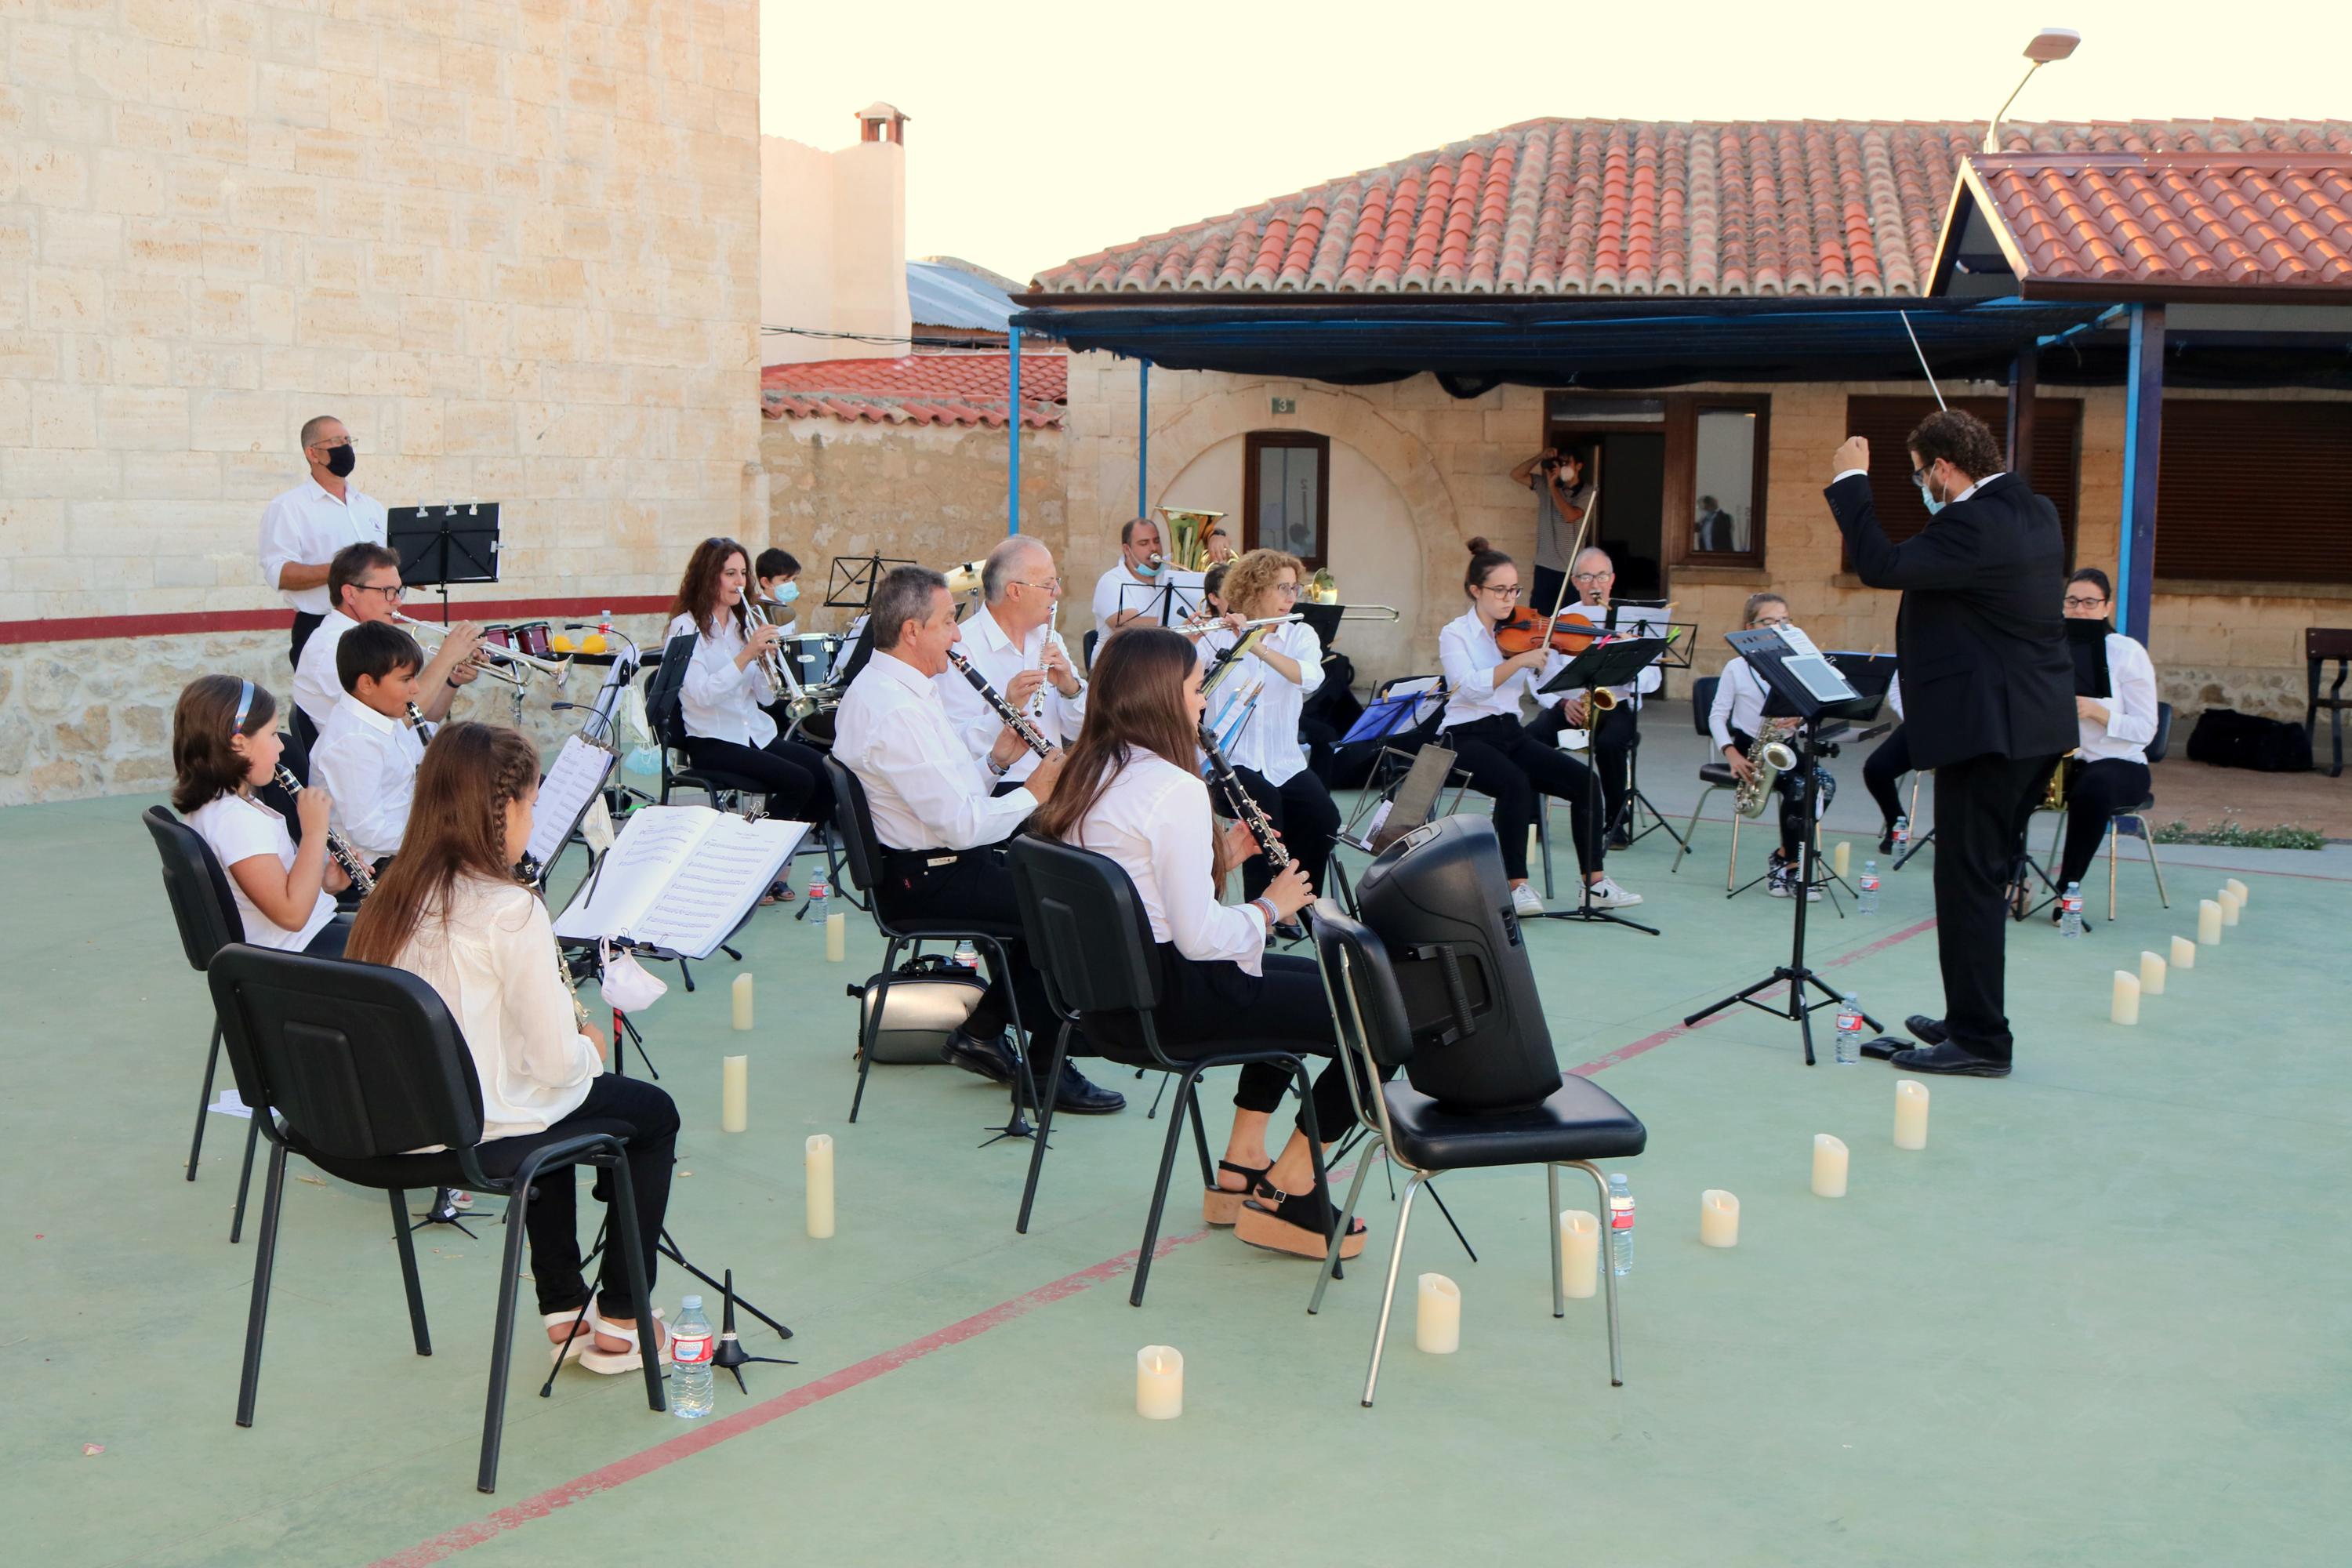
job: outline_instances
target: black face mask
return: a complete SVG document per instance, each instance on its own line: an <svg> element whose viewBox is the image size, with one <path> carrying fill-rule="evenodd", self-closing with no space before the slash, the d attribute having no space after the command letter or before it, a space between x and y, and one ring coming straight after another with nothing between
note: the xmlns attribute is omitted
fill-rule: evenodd
<svg viewBox="0 0 2352 1568"><path fill-rule="evenodd" d="M354 447L348 444L330 448L327 464L331 474L340 479L349 477L355 468L356 458Z"/></svg>

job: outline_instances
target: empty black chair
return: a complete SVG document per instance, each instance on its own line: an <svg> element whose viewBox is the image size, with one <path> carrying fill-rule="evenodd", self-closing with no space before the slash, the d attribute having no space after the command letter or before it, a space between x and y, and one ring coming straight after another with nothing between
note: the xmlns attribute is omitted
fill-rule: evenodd
<svg viewBox="0 0 2352 1568"><path fill-rule="evenodd" d="M204 973L222 948L242 941L241 920L227 877L203 837L161 805L150 807L142 816L161 855L163 879L187 960L194 970ZM184 1179L194 1181L222 1042L222 1030L216 1020L211 1037ZM238 1243L260 1121L256 1114L249 1128L230 1237Z"/></svg>
<svg viewBox="0 0 2352 1568"><path fill-rule="evenodd" d="M1398 1080L1379 1086L1377 1093L1355 1095L1359 1117L1372 1135L1373 1149L1412 1173L1402 1196L1362 1405L1371 1406L1414 1194L1422 1186L1446 1171L1543 1163L1549 1185L1553 1316L1566 1315L1557 1215L1561 1212L1557 1171L1565 1164L1584 1170L1595 1183L1604 1226L1609 1212L1607 1177L1594 1162L1640 1155L1647 1142L1645 1128L1620 1101L1585 1078L1563 1074L1560 1089L1539 1105L1522 1110L1470 1113L1452 1111ZM1380 938L1323 899L1311 915L1318 959L1338 1022L1342 1050L1352 1053L1363 1073L1349 1075L1351 1091L1384 1068L1402 1068L1412 1057L1413 1042L1401 994ZM1607 1256L1605 1247L1598 1266L1605 1282L1612 1385L1622 1384L1616 1278ZM1336 1233L1344 1236L1375 1156L1368 1152L1360 1162ZM1316 1313L1339 1260L1336 1238L1307 1309Z"/></svg>
<svg viewBox="0 0 2352 1568"><path fill-rule="evenodd" d="M1104 1057L1125 1065L1181 1075L1129 1300L1141 1306L1181 1127L1191 1123L1205 1187L1216 1183L1195 1092L1201 1075L1214 1068L1262 1061L1283 1068L1295 1078L1318 1189L1325 1184L1320 1131L1316 1127L1311 1088L1304 1064L1286 1042L1255 1039L1241 1033L1247 1022L1236 1020L1236 1037L1214 1054L1184 1059L1171 1058L1160 1044L1152 1016L1160 994L1161 969L1147 916L1125 869L1105 856L1052 841L1024 836L1013 841L1009 858L1026 940L1040 960L1047 994L1061 1020L1043 1081L1057 1082L1072 1027L1093 1019L1118 1025L1131 1018L1142 1051L1121 1048L1111 1028L1090 1027L1088 1040ZM1025 1233L1052 1123L1050 1096L1035 1140L1016 1230Z"/></svg>
<svg viewBox="0 0 2352 1568"><path fill-rule="evenodd" d="M608 1213L641 1315L650 1309L624 1138L610 1133L521 1135L482 1142L483 1106L473 1057L439 994L420 977L401 969L232 944L215 956L207 975L236 1079L271 1145L236 1420L241 1428L252 1426L288 1155L298 1153L331 1176L387 1192L417 1354L432 1352L405 1207L405 1190L458 1186L508 1195L506 1234L478 1483L483 1493L495 1490L529 1192L543 1172L568 1182L574 1163L602 1166L615 1190ZM649 1409L665 1409L656 1332L645 1331L639 1341ZM440 1152L405 1152L439 1144Z"/></svg>
<svg viewBox="0 0 2352 1568"><path fill-rule="evenodd" d="M1697 778L1705 785L1683 834L1670 872L1678 871L1681 861L1688 852L1699 816L1713 792L1737 790L1738 779L1728 763L1711 759L1699 766ZM1695 731L1702 736L1711 736L1709 715L1721 678L1712 676L1696 679L1693 683L1691 700ZM1743 817L1735 810L1732 820L1733 832L1727 872L1727 889L1736 881L1739 834Z"/></svg>

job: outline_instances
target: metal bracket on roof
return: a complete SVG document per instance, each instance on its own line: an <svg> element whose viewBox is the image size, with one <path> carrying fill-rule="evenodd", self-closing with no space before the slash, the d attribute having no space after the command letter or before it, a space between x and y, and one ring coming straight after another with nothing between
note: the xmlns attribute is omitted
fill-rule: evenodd
<svg viewBox="0 0 2352 1568"><path fill-rule="evenodd" d="M2098 330L2127 311L2129 306L2119 304L2109 307L2090 321L2081 323L2057 333L2038 337L2036 350L2045 349L2067 341L2084 332Z"/></svg>

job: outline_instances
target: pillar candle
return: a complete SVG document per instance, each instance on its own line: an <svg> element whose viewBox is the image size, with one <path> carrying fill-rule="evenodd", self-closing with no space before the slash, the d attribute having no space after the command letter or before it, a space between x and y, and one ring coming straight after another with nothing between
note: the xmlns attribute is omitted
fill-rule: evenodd
<svg viewBox="0 0 2352 1568"><path fill-rule="evenodd" d="M730 1055L722 1058L722 1102L721 1131L730 1133L745 1131L748 1124L748 1056Z"/></svg>
<svg viewBox="0 0 2352 1568"><path fill-rule="evenodd" d="M1903 1079L1897 1082L1894 1140L1896 1148L1916 1151L1927 1146L1930 1095L1927 1086L1916 1080Z"/></svg>
<svg viewBox="0 0 2352 1568"><path fill-rule="evenodd" d="M2224 888L2236 896L2242 907L2250 901L2250 889L2247 884L2237 879L2232 878L2225 880Z"/></svg>
<svg viewBox="0 0 2352 1568"><path fill-rule="evenodd" d="M1596 1293L1601 1226L1598 1215L1591 1211L1567 1210L1559 1215L1563 1292L1568 1298L1590 1299Z"/></svg>
<svg viewBox="0 0 2352 1568"><path fill-rule="evenodd" d="M2138 1022L2141 988L2138 977L2128 971L2117 970L2114 973L2111 1005L2111 1021L2118 1025L2132 1026Z"/></svg>
<svg viewBox="0 0 2352 1568"><path fill-rule="evenodd" d="M2185 937L2176 936L2171 939L2171 967L2185 970L2193 968L2196 959L2196 944Z"/></svg>
<svg viewBox="0 0 2352 1568"><path fill-rule="evenodd" d="M2143 951L2140 956L2139 970L2140 991L2143 995L2159 995L2164 994L2168 965L2165 959L2152 951Z"/></svg>
<svg viewBox="0 0 2352 1568"><path fill-rule="evenodd" d="M1167 1420L1180 1417L1182 1412L1183 1361L1181 1353L1171 1346L1146 1346L1138 1352L1136 1404L1139 1415L1146 1419Z"/></svg>
<svg viewBox="0 0 2352 1568"><path fill-rule="evenodd" d="M842 962L845 959L846 915L843 911L827 914L825 925L825 957L830 962Z"/></svg>
<svg viewBox="0 0 2352 1568"><path fill-rule="evenodd" d="M1845 879L1849 873L1851 848L1850 841L1840 840L1835 844L1832 855L1832 865L1836 877Z"/></svg>
<svg viewBox="0 0 2352 1568"><path fill-rule="evenodd" d="M807 1227L810 1237L823 1239L835 1235L834 1140L828 1134L813 1134L806 1140L805 1155Z"/></svg>
<svg viewBox="0 0 2352 1568"><path fill-rule="evenodd" d="M1850 1152L1843 1142L1833 1135L1820 1132L1814 1139L1811 1181L1811 1190L1816 1196L1837 1198L1847 1195Z"/></svg>
<svg viewBox="0 0 2352 1568"><path fill-rule="evenodd" d="M1538 827L1532 823L1528 830L1527 858L1528 865L1540 865L1541 843Z"/></svg>
<svg viewBox="0 0 2352 1568"><path fill-rule="evenodd" d="M2200 900L2199 910L2198 941L2200 945L2218 945L2221 940L2221 930L2223 920L2221 906L2216 900L2208 899Z"/></svg>
<svg viewBox="0 0 2352 1568"><path fill-rule="evenodd" d="M1419 1276L1418 1310L1415 1343L1418 1349L1430 1353L1449 1354L1457 1352L1460 1344L1461 1294L1458 1286L1450 1278L1433 1272Z"/></svg>
<svg viewBox="0 0 2352 1568"><path fill-rule="evenodd" d="M733 1030L750 1031L753 1026L754 988L752 973L745 972L735 975L731 986L731 1020Z"/></svg>
<svg viewBox="0 0 2352 1568"><path fill-rule="evenodd" d="M2221 908L2222 923L2226 926L2235 926L2240 922L2241 904L2236 895L2225 888L2218 892L2216 900Z"/></svg>
<svg viewBox="0 0 2352 1568"><path fill-rule="evenodd" d="M1727 1190L1710 1189L1702 1193L1700 1239L1707 1247L1718 1248L1735 1247L1738 1242L1739 1206L1738 1198Z"/></svg>

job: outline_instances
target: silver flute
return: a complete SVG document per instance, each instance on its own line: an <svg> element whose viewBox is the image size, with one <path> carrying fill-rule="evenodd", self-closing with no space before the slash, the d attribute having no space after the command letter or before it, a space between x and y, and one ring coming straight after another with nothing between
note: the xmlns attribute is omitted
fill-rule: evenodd
<svg viewBox="0 0 2352 1568"><path fill-rule="evenodd" d="M1205 722L1198 728L1198 739L1209 762L1213 778L1224 800L1231 816L1246 824L1277 874L1288 869L1293 858L1265 814L1238 778Z"/></svg>
<svg viewBox="0 0 2352 1568"><path fill-rule="evenodd" d="M999 717L1037 756L1044 757L1055 749L1053 744L1026 715L1013 707L991 685L983 675L955 647L947 649L947 658Z"/></svg>
<svg viewBox="0 0 2352 1568"><path fill-rule="evenodd" d="M344 871L352 883L363 896L374 889L374 879L365 862L351 846L330 829L326 835L327 852ZM290 795L298 795L305 787L288 768L281 764L276 768L275 776L277 784Z"/></svg>

